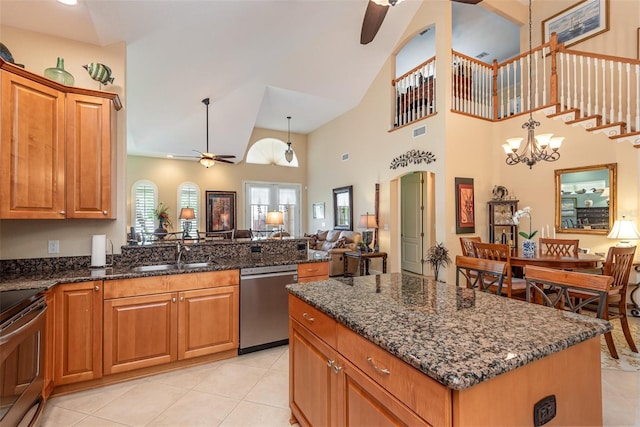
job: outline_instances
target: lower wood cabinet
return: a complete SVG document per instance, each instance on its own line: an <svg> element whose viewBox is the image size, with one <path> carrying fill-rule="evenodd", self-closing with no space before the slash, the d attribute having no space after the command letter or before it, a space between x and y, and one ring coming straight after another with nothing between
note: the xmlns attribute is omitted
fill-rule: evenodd
<svg viewBox="0 0 640 427"><path fill-rule="evenodd" d="M43 398L47 399L53 390L54 386L54 345L55 323L55 294L54 289L50 289L44 293L45 295L47 307L45 329L44 352L44 375Z"/></svg>
<svg viewBox="0 0 640 427"><path fill-rule="evenodd" d="M95 379L102 377L102 326L103 294L102 281L94 281L71 284L60 284L55 287L54 304L54 322L55 326L54 339L54 381L56 385L60 385Z"/></svg>
<svg viewBox="0 0 640 427"><path fill-rule="evenodd" d="M104 374L112 374L230 350L238 349L239 309L239 272L233 269L234 275L224 272L202 273L110 281L105 283L104 320ZM184 289L192 286L199 289ZM137 293L146 295L132 295Z"/></svg>
<svg viewBox="0 0 640 427"><path fill-rule="evenodd" d="M298 283L304 283L316 281L329 280L329 262L314 262L312 263L304 263L298 264Z"/></svg>

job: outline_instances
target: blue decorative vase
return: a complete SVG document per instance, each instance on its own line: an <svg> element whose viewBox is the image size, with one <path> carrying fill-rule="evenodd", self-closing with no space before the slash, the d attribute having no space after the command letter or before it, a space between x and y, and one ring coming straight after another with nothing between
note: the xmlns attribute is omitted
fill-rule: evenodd
<svg viewBox="0 0 640 427"><path fill-rule="evenodd" d="M531 258L535 257L536 251L536 242L533 240L525 239L522 244L522 253L524 257Z"/></svg>

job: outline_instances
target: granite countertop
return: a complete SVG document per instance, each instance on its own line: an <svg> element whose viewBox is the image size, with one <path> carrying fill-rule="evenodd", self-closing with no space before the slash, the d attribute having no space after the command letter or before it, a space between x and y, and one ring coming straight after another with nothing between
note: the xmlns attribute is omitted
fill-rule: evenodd
<svg viewBox="0 0 640 427"><path fill-rule="evenodd" d="M437 282L430 279L398 273L389 274L288 285L289 292L317 308L347 327L451 389L462 390L612 330L609 322L599 319Z"/></svg>
<svg viewBox="0 0 640 427"><path fill-rule="evenodd" d="M46 290L59 283L74 283L98 280L108 280L192 273L200 272L239 269L250 267L255 267L327 261L325 259L317 258L311 254L307 256L294 258L288 257L278 258L259 255L250 257L218 258L208 267L182 269L136 272L131 269L135 266L123 265L105 268L92 269L88 268L50 271L41 271L25 273L3 273L0 279L0 292L5 291L24 289L41 289Z"/></svg>

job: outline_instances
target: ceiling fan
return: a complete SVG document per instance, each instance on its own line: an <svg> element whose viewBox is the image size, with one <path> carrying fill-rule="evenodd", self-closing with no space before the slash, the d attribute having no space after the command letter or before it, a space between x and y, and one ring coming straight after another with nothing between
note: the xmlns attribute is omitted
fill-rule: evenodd
<svg viewBox="0 0 640 427"><path fill-rule="evenodd" d="M368 2L363 21L360 43L364 45L370 43L375 37L379 29L380 28L390 6L394 6L403 0L368 0ZM483 0L451 0L462 3L473 4L478 4Z"/></svg>
<svg viewBox="0 0 640 427"><path fill-rule="evenodd" d="M209 109L210 99L206 98L201 101L206 105L206 152L202 152L197 150L192 150L200 154L200 156L183 156L186 157L191 157L200 158L199 162L204 166L208 168L212 166L217 162L227 163L234 164L234 162L226 159L236 158L236 155L216 155L209 152Z"/></svg>

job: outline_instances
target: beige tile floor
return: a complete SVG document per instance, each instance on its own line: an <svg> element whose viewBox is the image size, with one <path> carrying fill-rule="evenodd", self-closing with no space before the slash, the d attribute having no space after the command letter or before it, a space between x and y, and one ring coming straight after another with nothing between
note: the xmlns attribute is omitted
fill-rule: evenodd
<svg viewBox="0 0 640 427"><path fill-rule="evenodd" d="M271 426L288 427L290 413L288 407L288 347L285 346L240 356L236 358L87 391L53 398L48 402L39 426L61 427L70 426L89 426L93 427L110 426ZM640 426L640 372L623 371L612 369L602 369L604 425L613 427L628 426Z"/></svg>

